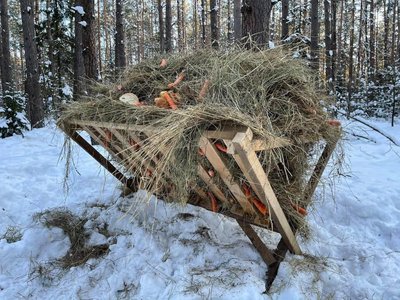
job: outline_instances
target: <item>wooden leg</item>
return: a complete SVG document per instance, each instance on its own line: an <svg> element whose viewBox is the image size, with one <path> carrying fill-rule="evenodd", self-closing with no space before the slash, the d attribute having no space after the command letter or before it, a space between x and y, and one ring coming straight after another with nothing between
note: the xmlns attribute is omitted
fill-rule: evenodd
<svg viewBox="0 0 400 300"><path fill-rule="evenodd" d="M261 256L263 260L267 265L268 266L273 265L276 261L273 254L272 253L260 238L251 226L251 225L247 223L240 220L236 219L237 222L244 232L248 237L254 246Z"/></svg>
<svg viewBox="0 0 400 300"><path fill-rule="evenodd" d="M333 152L337 143L337 140L332 143L328 143L325 147L320 157L308 182L303 196L305 200L307 205L309 204L322 175ZM269 266L267 274L266 288L267 292L271 287L273 282L277 276L280 264L284 259L288 250L289 250L283 238L282 238L278 244L276 250L274 251L274 255L276 262ZM294 233L298 230L295 228Z"/></svg>
<svg viewBox="0 0 400 300"><path fill-rule="evenodd" d="M125 185L132 189L136 189L133 179L129 179L123 174L112 164L103 156L89 143L81 136L80 136L78 132L74 130L73 131L65 130L65 133L80 146L106 169L115 177Z"/></svg>

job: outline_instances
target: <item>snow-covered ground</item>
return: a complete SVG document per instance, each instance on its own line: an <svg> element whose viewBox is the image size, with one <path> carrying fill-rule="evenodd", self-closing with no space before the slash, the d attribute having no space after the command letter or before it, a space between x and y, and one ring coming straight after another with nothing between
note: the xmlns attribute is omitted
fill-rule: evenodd
<svg viewBox="0 0 400 300"><path fill-rule="evenodd" d="M152 199L149 204L137 205L126 213L134 199L120 198L117 181L82 150L74 145L74 168L69 179L69 193L65 194L63 188L64 162L58 160L63 143L63 135L52 126L26 133L24 138L18 136L0 140L0 299L204 299L400 299L400 148L392 145L382 136L359 124L346 123L345 130L367 137L371 140L347 135L343 144L345 152L345 167L338 182L329 182L326 176L332 168L325 173L325 185L319 186L319 193L325 192L324 200L316 202L308 217L312 230L311 240L300 242L306 256L287 255L270 293L264 295L266 266L236 223L230 219L193 207L170 205ZM53 262L66 254L70 246L70 241L60 228L47 228L34 218L35 213L58 207L67 208L75 214L88 219L85 225L92 244L110 244L109 253L98 259L91 259L84 265L65 270L56 267ZM400 139L400 126L392 128L386 122L372 122L395 138ZM257 229L264 240L276 242L276 236L266 231ZM134 196L140 201L142 194Z"/></svg>

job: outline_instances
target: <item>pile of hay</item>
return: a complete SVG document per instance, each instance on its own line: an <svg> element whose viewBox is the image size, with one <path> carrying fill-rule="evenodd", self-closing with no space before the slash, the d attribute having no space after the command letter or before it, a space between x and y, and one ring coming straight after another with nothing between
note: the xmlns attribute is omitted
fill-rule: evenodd
<svg viewBox="0 0 400 300"><path fill-rule="evenodd" d="M164 68L160 68L160 58L145 61L125 71L117 82L110 84L96 84L91 87L91 95L84 101L74 103L65 110L59 124L72 119L109 122L123 124L127 126L140 125L148 126L154 130L147 134L144 146L136 151L130 151L129 163L122 162L129 172L141 179L148 191L172 201L186 202L196 186L204 186L197 174L198 162L205 163L203 158L198 155L198 139L204 130L217 129L226 124L230 124L249 127L257 137L269 142L272 137L285 137L294 141L296 145L268 152L261 152L259 156L267 172L274 170L269 176L272 185L285 212L293 224L299 227L304 226L303 219L293 208L291 204L305 205L302 198L308 161L315 144L310 142L333 136L337 133L326 124L327 116L321 103L322 93L318 93L313 75L303 61L293 59L278 48L261 52L247 51L214 52L210 50L184 55L174 55L167 58L169 64ZM154 106L154 99L184 70L186 78L174 90L182 97L178 110L165 109ZM121 95L128 92L134 93L147 105L139 107L131 106L118 100ZM149 160L157 158L158 162L152 165L155 170L151 177L147 176L145 167ZM229 160L231 172L238 176L238 183L243 180L241 173L233 160ZM199 102L198 95L206 79L211 83L204 98ZM165 190L165 182L174 189ZM131 168L132 164L143 167ZM224 190L229 197L229 190Z"/></svg>

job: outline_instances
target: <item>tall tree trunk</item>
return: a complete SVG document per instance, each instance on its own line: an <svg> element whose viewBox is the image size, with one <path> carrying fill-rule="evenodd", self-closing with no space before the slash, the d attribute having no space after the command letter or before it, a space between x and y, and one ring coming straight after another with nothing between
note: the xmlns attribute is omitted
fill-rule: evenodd
<svg viewBox="0 0 400 300"><path fill-rule="evenodd" d="M193 11L194 20L193 29L194 41L195 49L199 48L198 47L198 21L197 0L194 0Z"/></svg>
<svg viewBox="0 0 400 300"><path fill-rule="evenodd" d="M288 18L289 10L289 0L282 0L282 20L281 18L282 24L282 32L281 36L282 40L286 39L289 35L289 22Z"/></svg>
<svg viewBox="0 0 400 300"><path fill-rule="evenodd" d="M116 0L116 23L115 46L115 67L118 69L125 68L126 66L125 43L124 20L123 13L123 0Z"/></svg>
<svg viewBox="0 0 400 300"><path fill-rule="evenodd" d="M182 15L181 10L180 0L178 0L176 1L177 17L177 26L178 42L178 46L179 52L182 51L182 26L181 19Z"/></svg>
<svg viewBox="0 0 400 300"><path fill-rule="evenodd" d="M83 31L81 23L82 21L82 16L78 10L75 10L75 26L74 33L75 31L74 50L74 80L73 97L76 101L83 92L83 84L82 80L85 75L85 71L83 55L83 50L82 31ZM75 0L75 7L81 6L81 0Z"/></svg>
<svg viewBox="0 0 400 300"><path fill-rule="evenodd" d="M332 60L331 64L332 74L332 91L335 95L336 87L336 73L337 71L336 66L337 66L336 62L337 58L337 1L339 0L331 0L331 46L332 54L331 58Z"/></svg>
<svg viewBox="0 0 400 300"><path fill-rule="evenodd" d="M101 21L100 15L101 17L100 4L100 0L97 0L97 42L99 69L99 73L101 76L102 72L102 56L101 39L101 24L100 19Z"/></svg>
<svg viewBox="0 0 400 300"><path fill-rule="evenodd" d="M231 10L231 0L227 0L227 40L229 44L232 40L232 26L231 21L232 23Z"/></svg>
<svg viewBox="0 0 400 300"><path fill-rule="evenodd" d="M269 37L269 33L270 15L272 7L271 1L267 0L244 0L244 4L242 8L243 19L242 28L242 34L245 39L247 39L246 46L249 47L256 46L262 48L268 45Z"/></svg>
<svg viewBox="0 0 400 300"><path fill-rule="evenodd" d="M210 11L211 31L211 44L214 49L218 49L219 47L219 34L218 19L218 15L219 7L217 4L217 0L210 0Z"/></svg>
<svg viewBox="0 0 400 300"><path fill-rule="evenodd" d="M369 32L370 36L369 45L369 82L374 81L375 71L375 5L374 0L370 0L370 4L369 25L370 25Z"/></svg>
<svg viewBox="0 0 400 300"><path fill-rule="evenodd" d="M362 41L363 37L363 33L364 13L364 1L366 0L361 0L360 3L360 13L358 31L359 29L358 36L358 43L357 60L356 77L358 81L361 77L361 66L363 62L364 45Z"/></svg>
<svg viewBox="0 0 400 300"><path fill-rule="evenodd" d="M98 67L96 47L95 32L94 4L94 0L81 0L82 5L85 13L82 17L83 25L82 37L83 47L83 56L85 68L85 74L88 79L98 80Z"/></svg>
<svg viewBox="0 0 400 300"><path fill-rule="evenodd" d="M392 34L391 41L392 39L391 50L391 55L390 62L392 67L396 66L395 65L396 57L395 53L396 43L396 15L397 1L393 1L392 3L393 7L392 14Z"/></svg>
<svg viewBox="0 0 400 300"><path fill-rule="evenodd" d="M160 49L160 53L163 53L165 48L164 26L163 8L161 0L157 0L158 17L159 33L159 39Z"/></svg>
<svg viewBox="0 0 400 300"><path fill-rule="evenodd" d="M186 50L187 46L187 42L186 21L185 15L186 17L186 7L185 0L182 0L181 3L182 8L181 10L182 14L181 16L182 30L182 34L183 50Z"/></svg>
<svg viewBox="0 0 400 300"><path fill-rule="evenodd" d="M106 67L109 63L110 51L109 26L108 21L108 1L104 1L103 4L103 29L105 36L105 63Z"/></svg>
<svg viewBox="0 0 400 300"><path fill-rule="evenodd" d="M165 45L166 52L171 52L172 50L172 21L171 0L166 0L166 25L166 47Z"/></svg>
<svg viewBox="0 0 400 300"><path fill-rule="evenodd" d="M348 118L349 118L351 111L351 106L352 96L354 83L353 68L354 70L353 64L354 58L353 60L354 52L354 36L355 14L355 0L352 0L351 9L351 15L350 32L349 59L348 80L347 93L348 91L347 106L347 110L346 114Z"/></svg>
<svg viewBox="0 0 400 300"><path fill-rule="evenodd" d="M311 64L312 68L314 68L317 72L319 69L319 56L318 52L319 48L318 43L319 45L319 26L318 5L319 0L311 0L311 43L310 48Z"/></svg>
<svg viewBox="0 0 400 300"><path fill-rule="evenodd" d="M233 14L234 22L234 37L236 42L240 41L242 37L242 23L241 8L242 0L233 0L234 2L234 10Z"/></svg>
<svg viewBox="0 0 400 300"><path fill-rule="evenodd" d="M8 5L7 0L0 0L0 6L1 28L1 53L2 51L1 60L1 78L2 90L4 96L8 91L12 89L12 74L10 52L10 37L9 24Z"/></svg>
<svg viewBox="0 0 400 300"><path fill-rule="evenodd" d="M388 46L389 40L389 21L390 19L389 8L387 0L383 0L383 6L384 10L383 14L384 20L384 39L383 43L384 49L383 58L384 64L384 68L387 68L389 64L389 44Z"/></svg>
<svg viewBox="0 0 400 300"><path fill-rule="evenodd" d="M328 83L328 89L330 93L333 92L333 86L332 61L333 54L331 37L332 37L331 27L330 16L331 18L330 9L330 0L324 0L324 13L325 35L325 73L326 79Z"/></svg>
<svg viewBox="0 0 400 300"><path fill-rule="evenodd" d="M202 38L202 47L204 48L206 44L206 22L205 17L206 19L205 10L205 0L201 0L201 20Z"/></svg>
<svg viewBox="0 0 400 300"><path fill-rule="evenodd" d="M32 0L20 0L20 6L22 18L22 24L24 44L26 67L26 77L25 90L28 97L28 117L31 124L32 128L39 128L44 126L44 115L43 102L41 98L41 93L39 79L39 68L37 54L37 49L35 41L34 12L32 8L34 4Z"/></svg>

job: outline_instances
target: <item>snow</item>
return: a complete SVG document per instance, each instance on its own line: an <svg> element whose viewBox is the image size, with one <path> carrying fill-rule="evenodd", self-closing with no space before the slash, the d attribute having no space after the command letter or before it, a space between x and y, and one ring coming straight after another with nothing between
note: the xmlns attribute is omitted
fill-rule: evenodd
<svg viewBox="0 0 400 300"><path fill-rule="evenodd" d="M71 9L77 12L82 16L85 14L84 8L81 6L75 6L71 7Z"/></svg>
<svg viewBox="0 0 400 300"><path fill-rule="evenodd" d="M62 88L62 93L66 96L68 97L73 95L73 90L68 84L64 84L66 85Z"/></svg>
<svg viewBox="0 0 400 300"><path fill-rule="evenodd" d="M70 173L68 194L63 192L64 162L58 159L64 140L62 135L52 124L45 128L26 132L25 137L15 136L0 141L0 299L30 298L35 299L204 299L265 299L265 265L246 237L234 221L199 208L166 204L153 198L148 203L144 191L138 192L133 198L120 198L116 180L101 168L96 161L77 146L73 144L74 171ZM343 122L346 134L342 147L345 151L347 168L341 171L341 179L332 183L326 175L336 170L330 165L318 190L320 196L325 192L325 200L318 196L308 217L312 230L312 237L309 241L299 240L304 256L287 255L280 268L270 294L272 299L400 299L400 271L400 187L398 183L400 172L400 150L379 134L358 123ZM71 245L66 235L58 228L48 229L33 218L36 213L59 207L67 208L75 214L89 219L84 226L89 236L89 245L109 244L109 254L97 259L91 259L84 265L65 270L56 267L50 262L65 255ZM390 127L388 122L369 120L370 124L399 140L399 126ZM22 236L13 243L1 237L7 229L17 228ZM267 243L272 246L277 240L276 234L256 229ZM352 133L366 137L357 139ZM108 229L109 235L104 234L104 228Z"/></svg>
<svg viewBox="0 0 400 300"><path fill-rule="evenodd" d="M77 22L84 27L88 26L87 25L87 22L85 21L79 21L81 22Z"/></svg>

